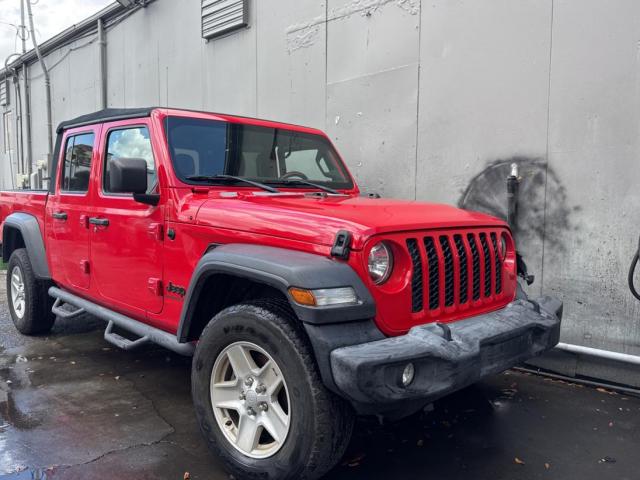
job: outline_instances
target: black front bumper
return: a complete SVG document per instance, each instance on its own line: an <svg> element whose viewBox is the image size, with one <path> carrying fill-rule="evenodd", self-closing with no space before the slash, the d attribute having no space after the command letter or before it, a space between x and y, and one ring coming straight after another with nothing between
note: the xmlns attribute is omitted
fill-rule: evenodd
<svg viewBox="0 0 640 480"><path fill-rule="evenodd" d="M360 413L387 413L408 410L411 405L418 408L443 396L467 386L486 376L500 372L552 348L558 343L563 304L557 299L545 296L534 301L516 300L500 310L441 326L430 324L414 327L406 335L337 348L330 353L330 363L334 382L340 392L349 399ZM414 365L415 377L409 385L404 387L401 380L403 370L410 361Z"/></svg>

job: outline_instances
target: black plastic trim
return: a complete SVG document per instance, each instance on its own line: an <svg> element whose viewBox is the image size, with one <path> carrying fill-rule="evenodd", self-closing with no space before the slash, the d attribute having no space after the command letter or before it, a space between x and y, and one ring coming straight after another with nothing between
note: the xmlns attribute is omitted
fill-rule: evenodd
<svg viewBox="0 0 640 480"><path fill-rule="evenodd" d="M273 247L248 244L228 244L219 246L203 255L193 273L185 299L177 335L180 342L188 341L191 321L198 301L207 278L216 274L225 274L244 278L268 285L281 291L289 301L295 313L302 322L313 324L326 324L369 319L375 316L375 304L368 290L360 278L348 264L319 255ZM357 304L322 307L310 307L298 305L291 299L288 291L289 287L295 287L309 289L348 287L353 287L359 300Z"/></svg>
<svg viewBox="0 0 640 480"><path fill-rule="evenodd" d="M551 349L558 343L563 309L562 302L555 298L546 296L533 300L517 299L500 310L447 324L446 328L434 323L414 327L405 335L333 349L330 355L331 384L362 414L386 414L393 411L396 417L403 409L406 414L411 414L410 408L419 407L471 384L486 376L500 372ZM403 369L410 362L414 363L415 377L410 386L402 387L400 380Z"/></svg>
<svg viewBox="0 0 640 480"><path fill-rule="evenodd" d="M133 196L134 201L145 204L153 206L157 206L160 201L160 194L136 193L134 193Z"/></svg>
<svg viewBox="0 0 640 480"><path fill-rule="evenodd" d="M16 212L7 216L4 223L2 235L3 253L3 260L7 263L12 252L6 249L8 232L10 228L17 229L21 233L36 278L48 280L51 278L42 235L37 219L32 215L20 212Z"/></svg>
<svg viewBox="0 0 640 480"><path fill-rule="evenodd" d="M346 230L341 230L337 232L331 251L332 256L340 259L347 260L349 256L352 238L352 236L350 232Z"/></svg>
<svg viewBox="0 0 640 480"><path fill-rule="evenodd" d="M104 109L74 118L60 123L55 131L59 134L68 129L99 123L136 118L150 117L152 111L159 107L146 107L144 108L110 108Z"/></svg>
<svg viewBox="0 0 640 480"><path fill-rule="evenodd" d="M382 332L377 327L372 319L360 321L325 325L315 325L307 323L303 324L312 345L321 376L326 387L340 395L344 395L340 391L335 382L331 368L330 357L331 351L343 347L376 341L386 338Z"/></svg>

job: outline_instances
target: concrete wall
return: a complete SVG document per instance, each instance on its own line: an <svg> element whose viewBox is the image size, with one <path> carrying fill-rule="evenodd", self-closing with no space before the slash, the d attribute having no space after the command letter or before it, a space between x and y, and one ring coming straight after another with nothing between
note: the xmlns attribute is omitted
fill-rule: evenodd
<svg viewBox="0 0 640 480"><path fill-rule="evenodd" d="M632 0L474 0L251 0L250 28L207 42L200 37L199 0L158 0L107 31L108 106L166 105L251 115L310 125L326 130L335 141L363 188L393 197L444 202L504 215L506 202L505 180L512 162L518 163L523 177L518 241L537 280L530 290L560 295L566 302L562 341L640 355L640 303L632 299L626 287L626 270L637 242L636 212L640 206L640 170L635 166L639 153L640 87L639 2ZM52 68L54 122L98 108L97 45L90 36L46 57ZM34 157L39 160L45 151L43 84L38 66L31 67Z"/></svg>

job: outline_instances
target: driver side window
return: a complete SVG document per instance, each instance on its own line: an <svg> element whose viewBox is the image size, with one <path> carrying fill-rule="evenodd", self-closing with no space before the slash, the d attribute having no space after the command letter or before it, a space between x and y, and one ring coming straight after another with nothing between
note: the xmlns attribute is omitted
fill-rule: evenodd
<svg viewBox="0 0 640 480"><path fill-rule="evenodd" d="M147 165L147 193L157 193L157 176L149 133L147 127L141 126L136 126L112 130L108 133L107 142L107 148L103 179L103 191L106 193L112 193L109 182L111 165L114 159L119 158L139 158L144 160Z"/></svg>

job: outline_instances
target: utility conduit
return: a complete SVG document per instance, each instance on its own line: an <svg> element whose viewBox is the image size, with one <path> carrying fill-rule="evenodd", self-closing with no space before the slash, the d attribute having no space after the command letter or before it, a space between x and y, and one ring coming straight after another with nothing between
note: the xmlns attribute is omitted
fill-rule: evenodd
<svg viewBox="0 0 640 480"><path fill-rule="evenodd" d="M640 356L633 355L599 349L577 345L563 343L559 343L555 348L561 350L573 353L591 356L636 365L640 365Z"/></svg>
<svg viewBox="0 0 640 480"><path fill-rule="evenodd" d="M31 4L31 0L24 0L26 3L30 30L30 34L35 51L45 78L45 96L47 119L47 135L48 140L47 161L47 172L51 173L51 166L53 146L52 131L53 133L52 118L51 91L49 72L45 63L35 36L35 31ZM28 158L28 173L30 177L32 169L32 158Z"/></svg>

